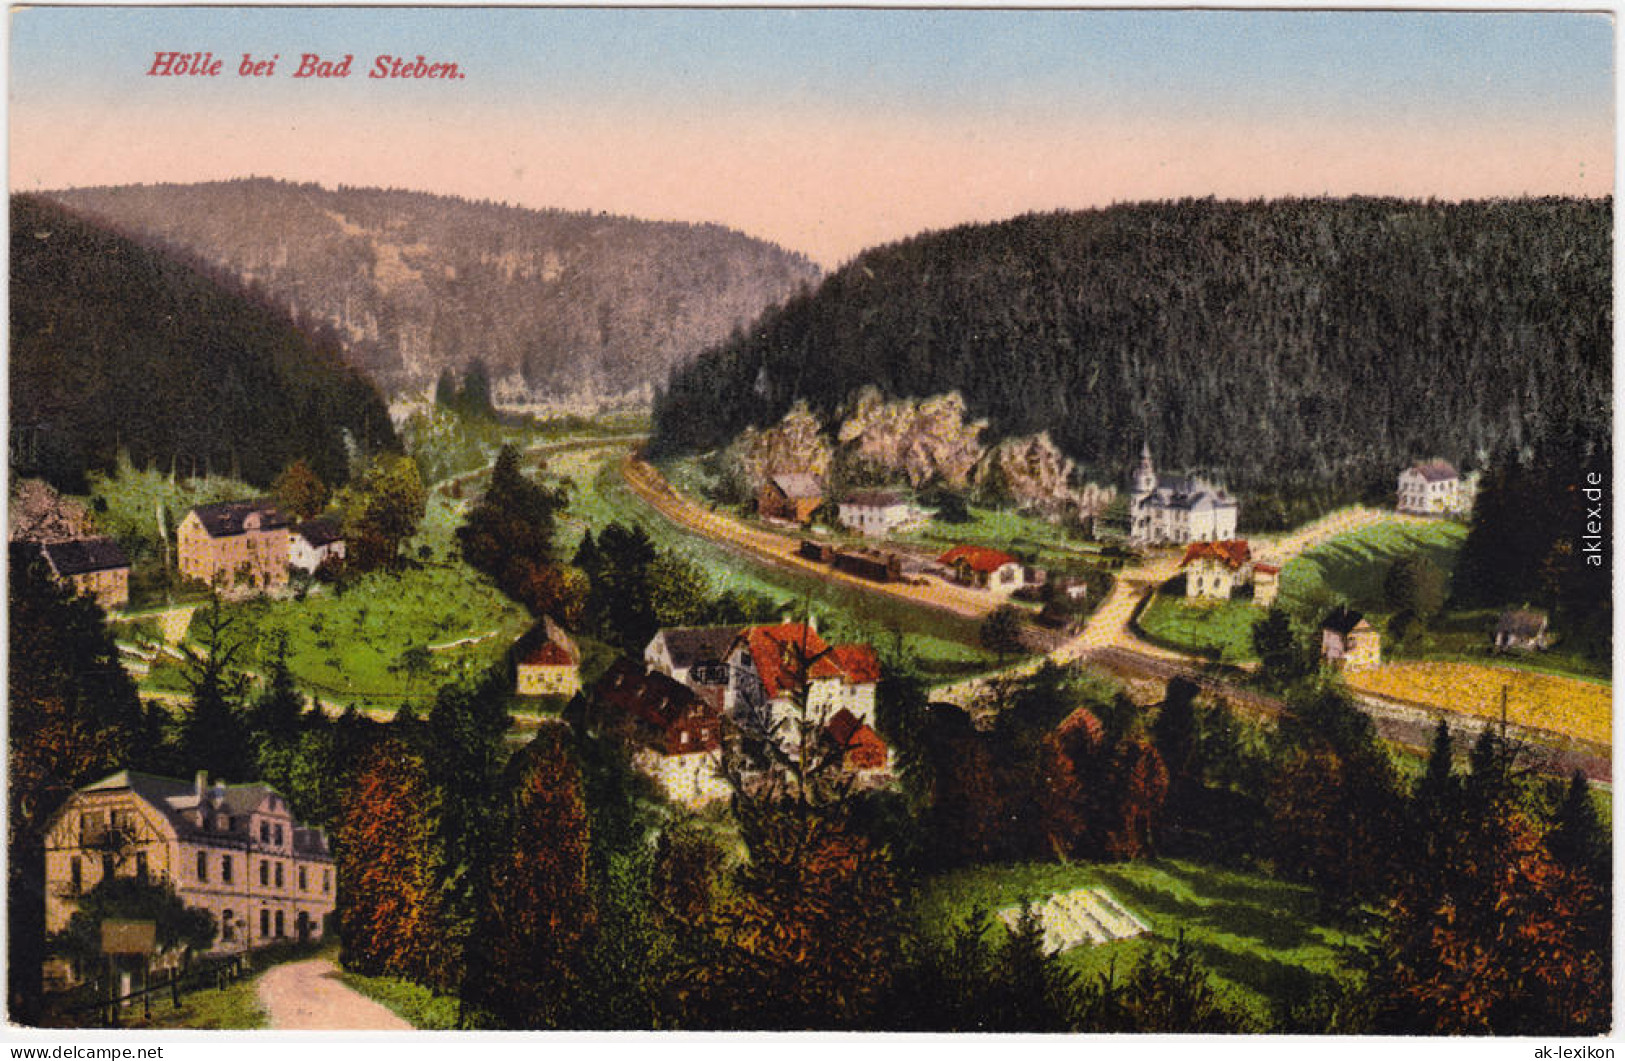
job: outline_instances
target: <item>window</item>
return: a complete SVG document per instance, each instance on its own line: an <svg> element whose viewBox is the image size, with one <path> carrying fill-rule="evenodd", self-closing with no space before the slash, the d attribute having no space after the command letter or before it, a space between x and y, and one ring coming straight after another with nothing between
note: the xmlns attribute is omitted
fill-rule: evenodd
<svg viewBox="0 0 1625 1061"><path fill-rule="evenodd" d="M301 865L298 869L298 886L300 891L304 891L308 890L307 879L307 868Z"/></svg>
<svg viewBox="0 0 1625 1061"><path fill-rule="evenodd" d="M262 860L260 864L260 873L259 871L260 883L263 886L269 886L269 871L270 863L266 860Z"/></svg>
<svg viewBox="0 0 1625 1061"><path fill-rule="evenodd" d="M102 879L112 879L115 875L115 857L110 853L104 853L101 860L102 868Z"/></svg>
<svg viewBox="0 0 1625 1061"><path fill-rule="evenodd" d="M263 908L260 912L260 935L262 939L270 937L270 915L268 910Z"/></svg>
<svg viewBox="0 0 1625 1061"><path fill-rule="evenodd" d="M200 851L196 857L196 871L197 879L201 882L206 882L208 879L207 864L207 853Z"/></svg>
<svg viewBox="0 0 1625 1061"><path fill-rule="evenodd" d="M279 938L283 937L285 933L284 912L280 910L275 912L275 936Z"/></svg>
<svg viewBox="0 0 1625 1061"><path fill-rule="evenodd" d="M233 870L232 857L229 855L223 855L221 861L221 878L223 882L228 884L232 882L233 876Z"/></svg>
<svg viewBox="0 0 1625 1061"><path fill-rule="evenodd" d="M280 824L274 825L274 843L280 847L283 843L283 828Z"/></svg>
<svg viewBox="0 0 1625 1061"><path fill-rule="evenodd" d="M275 863L275 885L279 888L283 887L284 883L284 865L280 862Z"/></svg>
<svg viewBox="0 0 1625 1061"><path fill-rule="evenodd" d="M70 865L70 889L73 894L80 894L83 889L83 869L81 859L76 856L71 858Z"/></svg>
<svg viewBox="0 0 1625 1061"><path fill-rule="evenodd" d="M234 927L233 912L230 908L222 911L221 926L221 937L223 942L231 942L234 938Z"/></svg>
<svg viewBox="0 0 1625 1061"><path fill-rule="evenodd" d="M260 839L262 843L270 843L270 823L261 820L260 825Z"/></svg>
<svg viewBox="0 0 1625 1061"><path fill-rule="evenodd" d="M148 861L146 851L136 853L136 876L139 881L146 882L148 879Z"/></svg>
<svg viewBox="0 0 1625 1061"><path fill-rule="evenodd" d="M324 893L331 890L331 870L323 870L323 885L322 889Z"/></svg>

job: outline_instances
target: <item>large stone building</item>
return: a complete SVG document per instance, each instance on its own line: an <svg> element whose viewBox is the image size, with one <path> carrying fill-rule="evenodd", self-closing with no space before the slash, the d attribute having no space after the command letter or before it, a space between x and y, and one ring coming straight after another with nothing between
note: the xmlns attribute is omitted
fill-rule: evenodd
<svg viewBox="0 0 1625 1061"><path fill-rule="evenodd" d="M1445 516L1464 514L1471 509L1471 489L1450 462L1440 459L1415 463L1398 476L1397 508L1400 513Z"/></svg>
<svg viewBox="0 0 1625 1061"><path fill-rule="evenodd" d="M824 725L843 708L862 724L873 727L875 720L875 700L881 665L872 647L862 644L827 644L810 624L787 622L744 628L726 660L728 683L723 707L731 717L765 728L777 727L782 740L794 741L801 708L798 700L804 701L807 722Z"/></svg>
<svg viewBox="0 0 1625 1061"><path fill-rule="evenodd" d="M623 736L632 748L633 765L653 779L670 800L693 808L728 798L732 791L720 769L722 711L675 678L625 657L611 666L593 687L593 699L601 713L599 723Z"/></svg>
<svg viewBox="0 0 1625 1061"><path fill-rule="evenodd" d="M1217 541L1235 538L1239 508L1237 501L1223 490L1198 477L1157 475L1147 443L1130 484L1129 519L1129 540L1135 544L1146 545L1173 544L1182 545L1197 541Z"/></svg>
<svg viewBox="0 0 1625 1061"><path fill-rule="evenodd" d="M284 796L265 784L210 784L203 771L191 782L124 770L77 790L51 820L45 839L46 920L48 932L65 929L81 898L109 876L128 877L170 884L185 905L209 911L219 928L211 954L236 954L276 941L321 938L327 916L334 909L337 884L333 860L324 831L297 823Z"/></svg>
<svg viewBox="0 0 1625 1061"><path fill-rule="evenodd" d="M128 604L130 563L122 549L110 538L99 538L44 542L38 545L40 553L57 581L71 587L75 593L91 597L106 610Z"/></svg>
<svg viewBox="0 0 1625 1061"><path fill-rule="evenodd" d="M274 591L286 586L289 579L289 519L269 500L227 502L193 508L177 527L178 567L183 577L218 586L227 591Z"/></svg>

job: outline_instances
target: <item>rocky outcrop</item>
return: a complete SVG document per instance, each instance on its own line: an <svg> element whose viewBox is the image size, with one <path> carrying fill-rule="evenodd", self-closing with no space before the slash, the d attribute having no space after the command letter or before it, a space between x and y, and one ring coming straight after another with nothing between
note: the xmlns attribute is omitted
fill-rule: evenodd
<svg viewBox="0 0 1625 1061"><path fill-rule="evenodd" d="M869 387L861 391L849 413L836 430L841 459L858 469L893 477L900 475L916 488L935 480L955 489L965 487L984 450L978 439L986 427L986 420L965 422L966 404L957 392L916 400L886 401L877 389Z"/></svg>
<svg viewBox="0 0 1625 1061"><path fill-rule="evenodd" d="M833 447L820 422L803 403L797 403L778 425L764 429L747 428L729 449L726 462L735 468L754 495L770 476L782 474L811 474L827 482L833 459Z"/></svg>
<svg viewBox="0 0 1625 1061"><path fill-rule="evenodd" d="M1010 504L1050 516L1092 515L1108 504L1115 495L1115 489L1090 483L1076 486L1077 472L1074 462L1058 449L1045 431L1035 435L1003 440L987 450L975 466L971 476L977 495L985 501Z"/></svg>

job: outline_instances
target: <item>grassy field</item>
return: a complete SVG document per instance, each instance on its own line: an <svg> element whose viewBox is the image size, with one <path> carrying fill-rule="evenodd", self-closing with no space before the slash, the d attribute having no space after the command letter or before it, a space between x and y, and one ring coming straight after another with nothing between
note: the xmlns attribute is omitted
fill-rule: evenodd
<svg viewBox="0 0 1625 1061"><path fill-rule="evenodd" d="M1611 744L1611 686L1605 683L1469 663L1432 661L1391 663L1372 670L1346 673L1345 681L1356 690L1485 718L1500 719L1504 688L1509 722L1549 730L1604 745Z"/></svg>
<svg viewBox="0 0 1625 1061"><path fill-rule="evenodd" d="M405 700L423 696L463 673L480 671L502 656L514 639L531 625L527 614L466 567L430 565L396 574L374 572L340 595L329 590L298 600L250 601L228 606L257 650L244 664L250 669L263 673L279 636L287 636L290 666L302 686L326 701L395 707ZM430 670L411 675L401 666L406 650L419 647L429 648ZM193 637L199 628L194 617Z"/></svg>
<svg viewBox="0 0 1625 1061"><path fill-rule="evenodd" d="M808 606L819 617L820 627L838 637L862 639L881 647L891 645L895 631L902 636L904 647L927 677L968 675L995 669L998 659L977 646L978 624L847 585L771 565L684 532L653 512L625 485L616 466L625 446L562 453L549 461L552 474L569 478L576 484L567 518L562 522L559 537L562 555L570 555L588 527L596 533L612 521L642 526L658 547L671 549L700 566L709 576L713 593L733 589L759 593L797 608Z"/></svg>
<svg viewBox="0 0 1625 1061"><path fill-rule="evenodd" d="M1300 994L1340 969L1339 947L1352 940L1341 930L1316 920L1314 895L1307 887L1283 883L1259 875L1215 868L1176 859L1107 865L1032 864L962 870L927 881L912 909L922 931L941 939L976 910L990 911L1081 887L1103 887L1153 929L1149 935L1094 947L1078 947L1063 956L1066 965L1088 978L1104 973L1114 964L1120 977L1143 955L1184 935L1187 944L1215 979L1215 987L1260 1019L1270 1012L1270 1000ZM1004 931L995 923L989 933Z"/></svg>
<svg viewBox="0 0 1625 1061"><path fill-rule="evenodd" d="M1183 597L1158 592L1141 613L1137 624L1153 641L1175 649L1215 658L1230 665L1251 662L1257 658L1251 640L1253 625L1265 616L1265 610L1246 600L1219 601L1205 600L1189 602Z"/></svg>
<svg viewBox="0 0 1625 1061"><path fill-rule="evenodd" d="M1289 608L1309 608L1333 599L1344 599L1357 610L1369 613L1387 614L1382 584L1393 561L1418 551L1448 576L1453 572L1467 528L1451 521L1424 524L1384 523L1339 535L1286 564L1281 573L1280 600Z"/></svg>

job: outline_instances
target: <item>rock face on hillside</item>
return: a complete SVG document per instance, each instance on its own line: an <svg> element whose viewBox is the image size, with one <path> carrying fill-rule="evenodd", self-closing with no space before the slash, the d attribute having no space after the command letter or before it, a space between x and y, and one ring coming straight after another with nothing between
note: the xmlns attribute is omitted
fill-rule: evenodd
<svg viewBox="0 0 1625 1061"><path fill-rule="evenodd" d="M729 459L739 470L753 496L771 476L783 474L810 474L828 481L833 458L833 448L818 419L802 404L798 404L775 426L764 429L747 428L729 449Z"/></svg>
<svg viewBox="0 0 1625 1061"><path fill-rule="evenodd" d="M965 422L965 404L958 392L916 400L886 401L875 387L861 391L850 412L835 432L843 458L857 471L871 470L884 476L901 474L916 489L935 479L955 489L965 487L984 450L978 441L987 421Z"/></svg>
<svg viewBox="0 0 1625 1061"><path fill-rule="evenodd" d="M1115 498L1116 489L1091 483L1076 486L1077 472L1076 465L1057 448L1046 431L1029 437L1005 439L987 450L977 463L971 477L978 494L990 500L1001 500L1051 516L1071 514L1095 515Z"/></svg>

